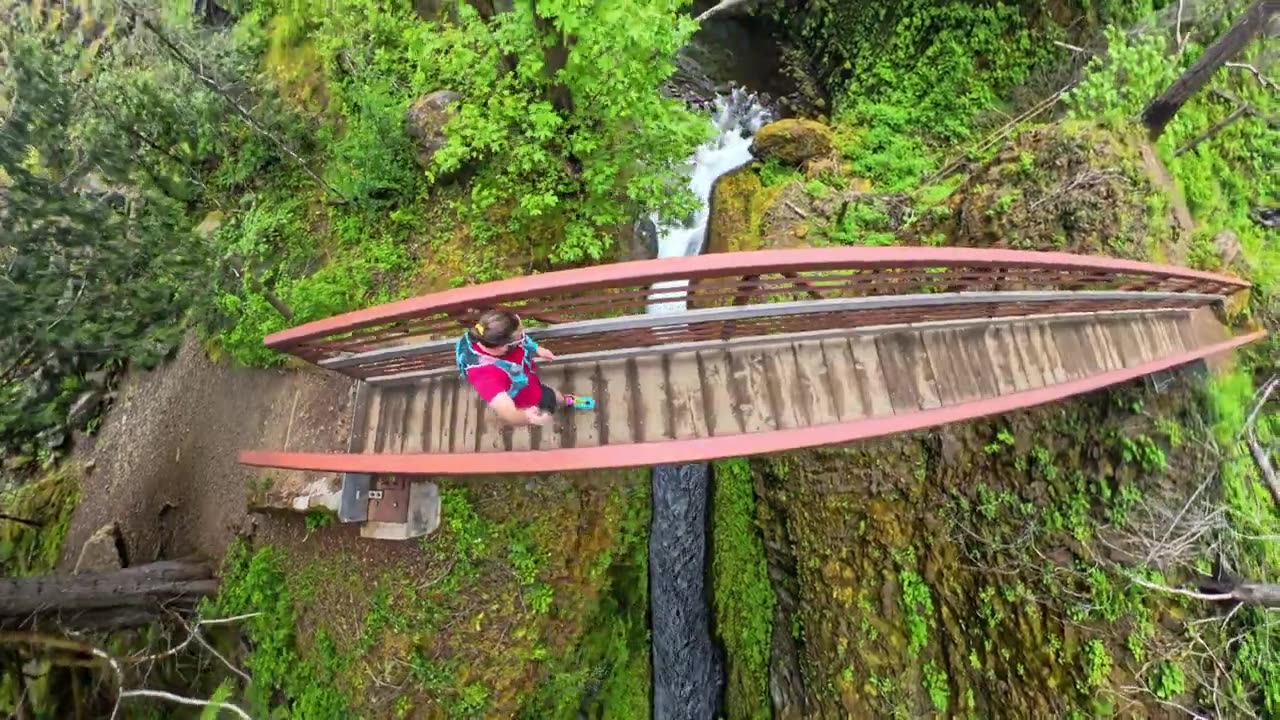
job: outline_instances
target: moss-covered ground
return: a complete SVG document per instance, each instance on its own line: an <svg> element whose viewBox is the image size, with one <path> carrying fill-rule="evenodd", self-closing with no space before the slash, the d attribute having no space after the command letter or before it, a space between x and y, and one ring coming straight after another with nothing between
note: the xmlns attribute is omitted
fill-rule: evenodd
<svg viewBox="0 0 1280 720"><path fill-rule="evenodd" d="M443 528L417 545L372 545L341 534L345 528L318 528L303 542L238 546L228 557L221 594L203 609L206 616L261 612L247 626L248 647L242 663L254 679L247 696L254 707L287 709L289 717L323 718L372 717L419 718L511 717L572 718L582 709L592 718L628 718L648 715L647 538L649 503L647 479L638 474L611 474L593 478L497 479L444 487Z"/></svg>

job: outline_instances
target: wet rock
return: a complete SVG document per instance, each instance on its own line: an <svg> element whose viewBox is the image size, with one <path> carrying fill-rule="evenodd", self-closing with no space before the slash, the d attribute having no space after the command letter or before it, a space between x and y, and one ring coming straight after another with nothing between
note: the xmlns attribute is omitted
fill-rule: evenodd
<svg viewBox="0 0 1280 720"><path fill-rule="evenodd" d="M753 155L763 160L773 158L785 164L801 168L810 159L831 155L834 151L833 134L829 127L815 121L803 119L785 119L768 124L759 130L754 137L751 149Z"/></svg>
<svg viewBox="0 0 1280 720"><path fill-rule="evenodd" d="M651 218L645 217L636 221L633 225L630 232L625 238L626 255L625 260L644 260L656 258L658 254L658 233L656 225Z"/></svg>
<svg viewBox="0 0 1280 720"><path fill-rule="evenodd" d="M1265 228L1274 229L1280 228L1280 207L1265 207L1254 210L1252 217L1255 223Z"/></svg>
<svg viewBox="0 0 1280 720"><path fill-rule="evenodd" d="M79 395L69 409L66 423L69 428L78 429L84 426L94 415L100 409L102 401L102 393L97 390L88 390Z"/></svg>
<svg viewBox="0 0 1280 720"><path fill-rule="evenodd" d="M438 90L416 100L407 111L405 121L407 133L415 143L417 163L424 169L434 169L433 161L435 156L447 143L445 127L455 114L454 104L462 98L458 93L447 90ZM438 175L436 179L448 181L446 177Z"/></svg>
<svg viewBox="0 0 1280 720"><path fill-rule="evenodd" d="M113 522L97 530L83 545L72 574L109 572L121 569L125 566L120 550L123 545L123 540L117 523Z"/></svg>
<svg viewBox="0 0 1280 720"><path fill-rule="evenodd" d="M757 174L748 165L721 176L716 180L711 194L706 251L714 253L742 251L760 249L760 238L758 230L753 223L752 203L758 193L764 188Z"/></svg>

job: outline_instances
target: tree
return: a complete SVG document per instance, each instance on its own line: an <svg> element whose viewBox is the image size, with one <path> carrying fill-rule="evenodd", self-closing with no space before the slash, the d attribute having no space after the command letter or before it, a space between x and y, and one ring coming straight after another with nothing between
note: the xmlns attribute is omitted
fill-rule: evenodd
<svg viewBox="0 0 1280 720"><path fill-rule="evenodd" d="M1159 137L1181 107L1205 85L1220 68L1237 55L1264 29L1270 17L1280 11L1280 0L1255 0L1241 18L1159 96L1152 101L1142 113L1142 120L1153 140Z"/></svg>
<svg viewBox="0 0 1280 720"><path fill-rule="evenodd" d="M681 176L687 157L710 133L709 123L659 92L661 84L674 72L673 58L697 26L680 12L683 0L646 0L628 3L586 2L579 0L519 0L509 12L497 12L487 19L468 5L459 7L457 25L421 28L408 55L416 59L417 74L463 95L455 118L447 125L448 145L434 158L439 174L476 164L471 206L482 231L495 213L506 217L508 231L527 232L546 221L561 238L555 248L556 258L567 263L601 258L610 246L603 235L613 227L631 222L639 212L654 210L671 219L691 211L693 201Z"/></svg>
<svg viewBox="0 0 1280 720"><path fill-rule="evenodd" d="M83 143L84 105L70 81L78 57L65 47L10 27L0 38L6 56L5 85L9 90L9 112L0 125L0 258L5 270L0 287L0 445L11 446L60 421L63 378L94 369L111 361L159 359L176 340L182 314L198 296L209 258L206 245L192 240L181 202L165 192L163 169L139 161L138 146L127 141Z"/></svg>

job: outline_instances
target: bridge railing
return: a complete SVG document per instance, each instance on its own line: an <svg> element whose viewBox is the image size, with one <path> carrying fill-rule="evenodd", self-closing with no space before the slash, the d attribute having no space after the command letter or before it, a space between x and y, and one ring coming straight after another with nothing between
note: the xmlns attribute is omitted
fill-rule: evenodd
<svg viewBox="0 0 1280 720"><path fill-rule="evenodd" d="M1191 308L1211 303L1249 285L1236 278L1175 267L1091 256L991 249L889 247L779 250L684 257L581 268L464 287L369 308L302 325L265 338L268 346L362 379L391 380L448 372L453 368L453 341L483 310L499 305L519 313L535 338L553 341L558 355L606 354L664 346L690 346L745 338L895 324L1081 312Z"/></svg>

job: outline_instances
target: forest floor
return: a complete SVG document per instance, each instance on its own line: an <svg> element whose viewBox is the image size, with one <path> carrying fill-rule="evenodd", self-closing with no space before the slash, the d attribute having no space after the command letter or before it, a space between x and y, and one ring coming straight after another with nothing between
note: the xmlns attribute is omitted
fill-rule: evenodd
<svg viewBox="0 0 1280 720"><path fill-rule="evenodd" d="M81 484L81 494L63 550L62 567L70 569L87 537L103 526L116 521L124 537L129 564L194 554L218 561L237 536L257 530L287 539L303 524L300 520L247 513L247 487L262 471L237 464L237 452L242 449L339 450L345 447L350 424L351 382L338 374L311 371L248 369L209 359L197 337L188 336L173 358L153 371L129 371L117 387L117 398L95 436L80 439L73 461L89 465Z"/></svg>

